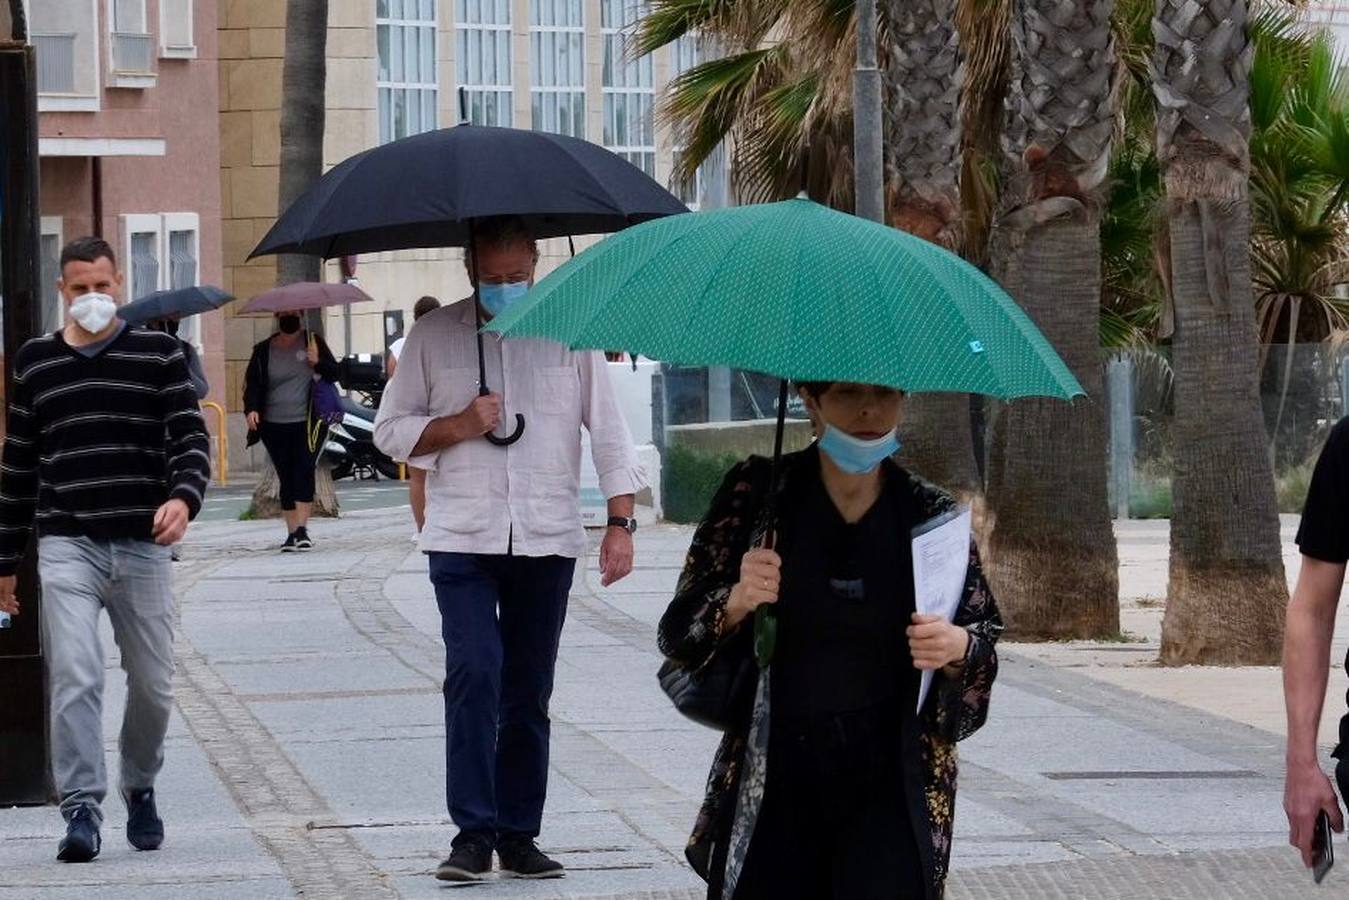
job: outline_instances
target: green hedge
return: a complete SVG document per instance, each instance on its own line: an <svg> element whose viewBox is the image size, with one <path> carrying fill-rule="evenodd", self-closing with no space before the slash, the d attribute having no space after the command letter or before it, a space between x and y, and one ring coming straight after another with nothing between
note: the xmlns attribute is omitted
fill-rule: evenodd
<svg viewBox="0 0 1349 900"><path fill-rule="evenodd" d="M665 520L680 524L693 524L701 521L726 474L742 458L732 453L711 454L692 450L676 445L668 450L663 461L663 488L662 495Z"/></svg>

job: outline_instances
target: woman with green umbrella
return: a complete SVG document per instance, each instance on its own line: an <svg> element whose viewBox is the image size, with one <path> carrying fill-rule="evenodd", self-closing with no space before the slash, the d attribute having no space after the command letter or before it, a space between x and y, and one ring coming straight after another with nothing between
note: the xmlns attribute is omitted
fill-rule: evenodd
<svg viewBox="0 0 1349 900"><path fill-rule="evenodd" d="M951 615L918 616L912 547L916 534L953 516L955 501L895 464L904 389L1068 398L1082 393L1077 381L1013 300L968 263L918 238L801 200L675 217L637 226L585 252L538 285L527 300L492 323L492 331L559 340L573 347L620 347L685 365L727 365L796 380L818 438L805 452L742 462L727 475L695 537L675 596L661 622L662 685L681 711L724 731L687 855L716 900L759 898L939 898L949 862L957 772L955 744L984 724L995 674L1001 621L968 537L958 535ZM779 403L779 448L787 397L785 380Z"/></svg>
<svg viewBox="0 0 1349 900"><path fill-rule="evenodd" d="M772 461L753 457L730 471L696 534L674 599L659 625L661 652L684 667L700 668L719 654L753 658L753 613L771 605L778 621L767 700L730 727L714 761L708 793L687 854L715 898L923 898L940 896L949 854L956 775L954 743L982 725L997 667L995 644L1002 625L973 551L955 621L916 614L910 547L913 529L955 508L950 497L913 477L892 461L903 398L898 390L862 384L804 383L799 389L819 436L812 448L782 458L774 535L765 532ZM938 673L921 712L915 712L920 670ZM768 728L751 728L754 714L767 718Z"/></svg>

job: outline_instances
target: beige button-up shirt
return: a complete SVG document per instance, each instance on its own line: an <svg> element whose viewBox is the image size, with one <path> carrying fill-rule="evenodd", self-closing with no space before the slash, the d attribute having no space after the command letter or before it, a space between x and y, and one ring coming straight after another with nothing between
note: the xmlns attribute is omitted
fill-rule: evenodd
<svg viewBox="0 0 1349 900"><path fill-rule="evenodd" d="M419 546L426 551L580 558L588 547L580 517L579 494L582 425L589 431L594 465L606 498L636 493L647 485L600 353L571 351L557 342L483 335L488 386L503 397L503 436L514 429L516 412L525 415L526 429L518 443L500 448L479 437L424 456L411 456L426 426L435 418L460 413L478 394L475 303L470 299L428 313L409 331L393 378L386 387L375 424L375 443L387 455L428 471L426 518Z"/></svg>

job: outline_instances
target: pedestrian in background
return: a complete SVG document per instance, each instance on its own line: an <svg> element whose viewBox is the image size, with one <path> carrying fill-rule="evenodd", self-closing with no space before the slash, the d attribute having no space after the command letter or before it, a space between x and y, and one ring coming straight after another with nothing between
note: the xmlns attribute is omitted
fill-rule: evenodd
<svg viewBox="0 0 1349 900"><path fill-rule="evenodd" d="M165 837L155 798L155 782L163 764L164 740L173 701L173 603L170 546L181 538L201 506L209 475L209 441L179 344L166 334L129 327L115 315L122 283L112 248L99 238L80 238L63 248L59 286L71 320L59 331L28 341L16 355L0 484L0 611L20 615L15 576L34 524L37 528L43 641L50 682L52 773L68 831L58 847L58 860L84 863L98 856L107 784L102 726L104 653L98 627L101 610L108 612L127 679L127 699L120 739L122 796L128 808L127 839L138 850L157 850Z"/></svg>
<svg viewBox="0 0 1349 900"><path fill-rule="evenodd" d="M322 337L305 332L298 311L276 312L278 332L255 345L244 378L243 399L248 430L247 447L261 440L278 475L280 502L288 536L280 548L281 552L309 551L314 543L307 531L315 490L315 467L326 438L327 426L315 418L312 397L314 379L337 382L339 366Z"/></svg>
<svg viewBox="0 0 1349 900"><path fill-rule="evenodd" d="M210 387L200 356L191 342L179 336L180 318L175 317L158 320L147 323L146 328L165 333L175 338L183 354L194 392L199 400L204 400L209 394Z"/></svg>
<svg viewBox="0 0 1349 900"><path fill-rule="evenodd" d="M738 720L727 731L714 760L707 795L686 854L714 900L900 900L941 898L949 860L957 774L955 744L984 723L997 666L995 643L1003 626L971 545L964 592L953 621L916 614L911 539L915 527L955 510L953 499L894 464L902 394L890 388L842 383L813 383L799 389L820 439L807 450L783 457L773 536L766 517L772 462L755 456L729 472L695 536L673 601L658 625L661 653L682 667L698 669L729 653L752 678L770 679L764 690L749 683ZM761 672L755 661L755 611L766 604L774 608L777 624L771 663ZM921 670L936 673L921 710L917 710Z"/></svg>
<svg viewBox="0 0 1349 900"><path fill-rule="evenodd" d="M409 497L416 530L413 538L414 542L419 539L425 520L426 490L426 471L408 464ZM406 341L406 336L397 339L389 347L386 365L388 381L392 381L395 375L398 358ZM413 309L413 325L429 312L441 307L438 299L428 295L418 299Z"/></svg>
<svg viewBox="0 0 1349 900"><path fill-rule="evenodd" d="M1313 840L1318 816L1325 811L1335 832L1343 832L1343 817L1335 791L1320 764L1318 735L1327 686L1336 616L1349 560L1349 417L1335 425L1313 471L1296 540L1302 555L1301 568L1287 611L1283 658L1283 673L1288 732L1284 807L1289 822L1290 844L1298 849L1307 868L1313 865ZM1331 756L1339 761L1335 771L1342 795L1349 789L1349 712L1340 720L1338 744ZM1349 671L1349 656L1344 663Z"/></svg>
<svg viewBox="0 0 1349 900"><path fill-rule="evenodd" d="M489 383L503 386L504 395L479 396L478 321L492 319L526 294L534 278L539 249L522 221L508 218L479 220L468 272L477 296L430 312L411 330L376 420L375 439L382 452L428 471L426 516L420 546L428 554L446 648L445 709L448 808L459 832L436 877L446 881L478 881L490 873L494 849L507 876L544 879L563 875L563 867L537 848L548 779L550 725L548 711L561 632L577 559L589 550L578 503L582 426L590 432L593 459L611 516L599 551L602 582L608 586L632 570L635 493L647 486L600 353L576 353L555 342L484 336L484 357ZM506 405L528 421L520 441L505 449L484 439L502 423Z"/></svg>

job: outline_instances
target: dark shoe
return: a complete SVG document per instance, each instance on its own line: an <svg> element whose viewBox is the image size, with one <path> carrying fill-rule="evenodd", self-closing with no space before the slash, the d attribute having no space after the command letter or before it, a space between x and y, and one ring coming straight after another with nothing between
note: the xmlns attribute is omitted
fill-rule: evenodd
<svg viewBox="0 0 1349 900"><path fill-rule="evenodd" d="M296 533L291 533L280 548L280 551L284 553L296 552L298 550Z"/></svg>
<svg viewBox="0 0 1349 900"><path fill-rule="evenodd" d="M305 527L299 527L293 536L295 543L295 548L299 551L307 551L313 548L313 542L309 536Z"/></svg>
<svg viewBox="0 0 1349 900"><path fill-rule="evenodd" d="M461 834L455 839L452 852L448 858L439 865L435 874L437 879L444 881L461 882L473 882L482 881L492 870L492 845L487 839L479 835Z"/></svg>
<svg viewBox="0 0 1349 900"><path fill-rule="evenodd" d="M133 847L141 851L157 850L162 844L164 837L164 825L157 812L153 789L145 789L129 793L126 798L128 810L127 835L128 840Z"/></svg>
<svg viewBox="0 0 1349 900"><path fill-rule="evenodd" d="M507 878L538 879L560 878L565 874L563 866L540 851L533 840L525 838L507 840L496 848L500 860L502 876Z"/></svg>
<svg viewBox="0 0 1349 900"><path fill-rule="evenodd" d="M88 807L83 806L75 810L68 823L66 836L59 844L57 857L59 861L80 863L92 861L99 853L101 848L101 840L98 827L92 812Z"/></svg>

